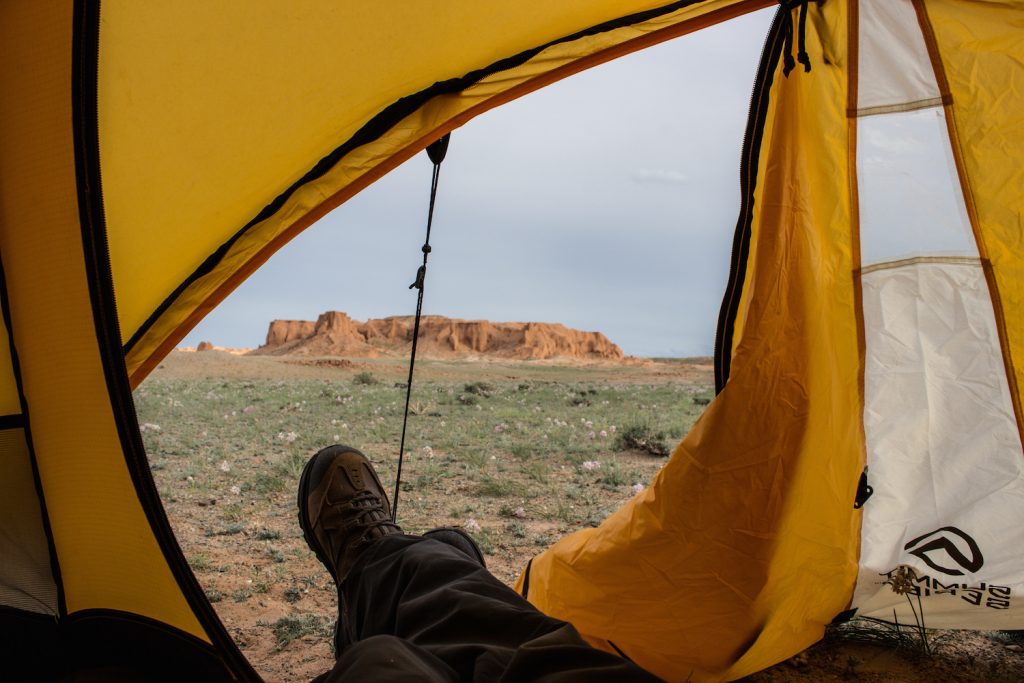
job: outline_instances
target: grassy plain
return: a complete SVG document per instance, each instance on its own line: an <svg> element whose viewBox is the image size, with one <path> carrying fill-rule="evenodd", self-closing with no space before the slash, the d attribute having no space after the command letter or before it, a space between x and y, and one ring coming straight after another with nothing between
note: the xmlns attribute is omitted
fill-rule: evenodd
<svg viewBox="0 0 1024 683"><path fill-rule="evenodd" d="M185 556L225 625L254 666L269 681L306 681L329 668L333 660L329 642L337 610L334 583L306 546L296 521L295 493L301 468L312 453L330 443L346 443L362 449L376 465L386 486L394 485L407 371L403 361L248 357L215 352L173 353L135 392L138 415L157 486ZM706 359L664 360L621 364L559 365L545 362L419 361L414 382L398 520L412 534L442 525L463 527L475 536L485 553L488 566L499 579L511 584L531 557L565 534L597 524L649 482L666 460L659 454L671 449L697 418L712 393L712 369ZM829 631L824 641L788 661L749 677L749 682L842 680L933 683L937 681L1020 681L1024 663L1024 632L929 631L933 655L924 657L912 633L858 623Z"/></svg>
<svg viewBox="0 0 1024 683"><path fill-rule="evenodd" d="M357 446L371 458L390 491L396 472L407 368L399 360L356 361L238 357L218 352L174 353L135 392L136 407L157 485L185 555L221 617L254 664L269 680L305 680L325 669L331 658L327 637L336 614L333 582L305 546L296 522L295 493L302 468L311 453L332 442ZM625 365L420 361L414 382L399 505L399 523L412 534L438 526L459 526L471 532L484 550L489 568L504 582L513 583L528 559L568 532L595 525L648 483L665 461L663 456L687 431L712 393L711 367L698 362L640 362Z"/></svg>

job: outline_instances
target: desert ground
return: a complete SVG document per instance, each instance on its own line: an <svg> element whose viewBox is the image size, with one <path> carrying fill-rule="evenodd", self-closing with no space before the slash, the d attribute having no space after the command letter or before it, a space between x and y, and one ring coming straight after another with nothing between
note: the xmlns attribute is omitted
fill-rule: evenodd
<svg viewBox="0 0 1024 683"><path fill-rule="evenodd" d="M250 356L209 351L171 354L135 392L136 405L155 480L182 549L223 622L258 672L268 681L306 681L329 668L333 660L330 641L337 604L332 580L307 548L296 522L295 490L307 457L326 444L345 443L362 449L376 465L387 487L394 484L408 367L401 360ZM399 523L412 534L437 526L459 526L473 534L485 553L488 567L501 580L512 585L527 560L563 535L599 522L649 482L713 394L713 374L708 359L585 362L477 360L417 360L399 508ZM822 643L745 681L1024 681L1024 633L928 631L926 655L918 634L857 621L829 631Z"/></svg>

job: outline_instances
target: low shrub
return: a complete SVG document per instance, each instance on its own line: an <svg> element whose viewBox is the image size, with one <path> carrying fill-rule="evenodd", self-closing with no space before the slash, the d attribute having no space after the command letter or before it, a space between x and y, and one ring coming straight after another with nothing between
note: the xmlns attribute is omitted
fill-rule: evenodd
<svg viewBox="0 0 1024 683"><path fill-rule="evenodd" d="M617 450L637 450L661 457L667 457L671 450L665 432L653 429L648 422L629 424L619 429L616 435L615 446Z"/></svg>

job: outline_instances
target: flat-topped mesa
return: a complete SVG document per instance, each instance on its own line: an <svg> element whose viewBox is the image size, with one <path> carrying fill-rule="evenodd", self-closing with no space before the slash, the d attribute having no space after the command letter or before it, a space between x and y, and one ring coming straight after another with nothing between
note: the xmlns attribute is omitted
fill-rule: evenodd
<svg viewBox="0 0 1024 683"><path fill-rule="evenodd" d="M601 333L575 330L556 323L526 323L452 319L442 316L424 316L421 320L418 353L424 357L443 358L482 356L527 360L558 358L597 360L621 360L624 356L622 350ZM353 320L343 312L331 311L320 315L316 322L276 320L270 323L266 344L252 353L270 355L305 355L375 357L381 355L406 355L411 343L414 321L413 316L399 316L369 320L364 323Z"/></svg>

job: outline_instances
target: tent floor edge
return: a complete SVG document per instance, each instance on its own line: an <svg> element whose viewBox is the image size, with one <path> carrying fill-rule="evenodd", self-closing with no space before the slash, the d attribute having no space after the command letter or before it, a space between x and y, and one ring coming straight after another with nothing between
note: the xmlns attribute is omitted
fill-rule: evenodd
<svg viewBox="0 0 1024 683"><path fill-rule="evenodd" d="M88 610L76 612L59 621L55 616L8 608L0 608L0 659L3 663L2 678L6 681L178 681L215 682L236 680L227 663L212 645L164 624L138 615L112 610Z"/></svg>

